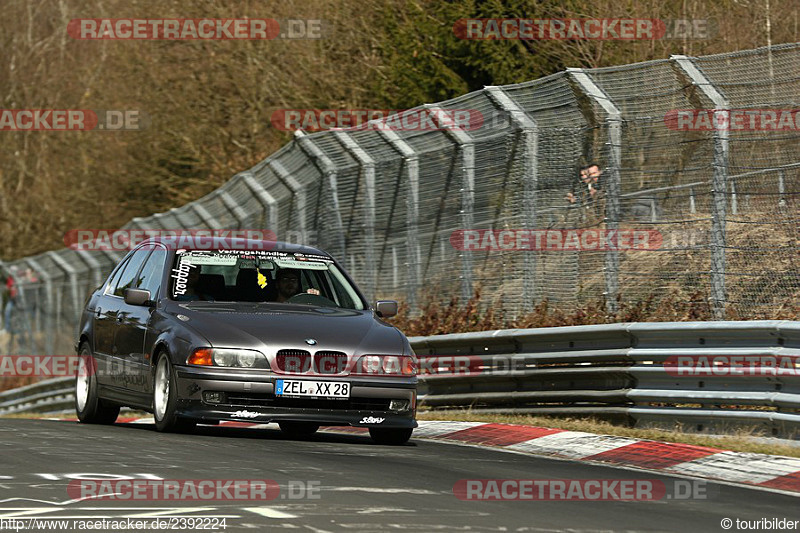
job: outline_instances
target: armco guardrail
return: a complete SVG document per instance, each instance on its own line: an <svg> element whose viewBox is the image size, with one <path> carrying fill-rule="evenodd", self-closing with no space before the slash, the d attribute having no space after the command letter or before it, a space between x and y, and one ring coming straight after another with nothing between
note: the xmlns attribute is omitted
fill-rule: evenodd
<svg viewBox="0 0 800 533"><path fill-rule="evenodd" d="M0 393L0 415L19 413L38 413L59 412L74 408L74 379L69 377L58 377Z"/></svg>
<svg viewBox="0 0 800 533"><path fill-rule="evenodd" d="M516 329L410 338L420 361L420 408L440 410L471 409L500 414L598 416L640 427L663 427L680 430L724 433L751 427L770 435L795 438L800 431L800 322L778 321L638 323L529 329ZM60 378L0 393L0 413L47 412L73 408L72 379ZM758 362L743 371L720 365L710 367L701 375L664 364L678 357L708 357L710 362L737 357L744 363ZM784 364L778 369L763 364L775 360Z"/></svg>
<svg viewBox="0 0 800 533"><path fill-rule="evenodd" d="M800 421L800 322L776 321L724 322L638 323L496 331L411 338L425 374L420 384L420 407L434 409L471 409L501 414L599 416L641 427L658 427L694 431L727 433L735 430L755 428L769 435L797 438ZM676 358L709 356L707 372L685 371L663 364ZM730 361L735 356L743 365L758 363L745 369L714 365L714 358ZM782 370L763 365L778 359L784 363Z"/></svg>

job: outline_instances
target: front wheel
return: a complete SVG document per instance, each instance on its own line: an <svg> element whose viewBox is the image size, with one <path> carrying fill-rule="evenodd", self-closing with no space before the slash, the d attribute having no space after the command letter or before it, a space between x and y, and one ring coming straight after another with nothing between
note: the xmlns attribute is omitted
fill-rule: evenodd
<svg viewBox="0 0 800 533"><path fill-rule="evenodd" d="M405 444L410 438L414 428L370 428L369 431L371 437L377 444L396 445Z"/></svg>
<svg viewBox="0 0 800 533"><path fill-rule="evenodd" d="M119 416L120 406L99 398L96 374L97 365L88 345L84 343L81 347L76 375L75 392L75 407L78 418L82 423L95 424L113 424Z"/></svg>
<svg viewBox="0 0 800 533"><path fill-rule="evenodd" d="M177 409L177 396L175 374L167 354L162 352L157 362L154 379L153 402L153 412L157 431L164 432L175 432L190 431L196 425L195 421L179 417L176 413Z"/></svg>

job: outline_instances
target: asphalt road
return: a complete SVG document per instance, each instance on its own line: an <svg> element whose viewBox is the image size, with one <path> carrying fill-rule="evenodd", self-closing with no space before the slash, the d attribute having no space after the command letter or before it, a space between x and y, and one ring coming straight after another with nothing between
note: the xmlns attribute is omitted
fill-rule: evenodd
<svg viewBox="0 0 800 533"><path fill-rule="evenodd" d="M415 440L402 447L374 445L368 436L319 434L306 439L290 440L277 430L202 426L192 435L159 434L148 424L120 424L113 426L92 426L60 421L6 419L0 421L0 521L10 518L91 519L131 517L225 517L226 530L250 529L324 532L399 531L427 532L544 531L722 531L722 518L749 520L784 518L800 520L800 499L793 496L740 487L709 483L704 487L705 497L651 501L461 501L453 495L453 484L462 479L627 479L662 480L670 493L677 478L636 471L529 456L489 449ZM72 501L66 487L72 479L99 475L150 479L271 479L280 485L280 496L273 501Z"/></svg>

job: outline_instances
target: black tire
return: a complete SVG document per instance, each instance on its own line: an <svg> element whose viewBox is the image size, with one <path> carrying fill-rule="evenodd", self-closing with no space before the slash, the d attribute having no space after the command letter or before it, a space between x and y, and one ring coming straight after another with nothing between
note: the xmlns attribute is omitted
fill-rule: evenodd
<svg viewBox="0 0 800 533"><path fill-rule="evenodd" d="M78 418L81 423L94 424L113 424L119 416L120 406L99 398L96 374L97 370L97 365L88 344L84 343L81 347L79 355L80 359L76 374L75 389L75 407Z"/></svg>
<svg viewBox="0 0 800 533"><path fill-rule="evenodd" d="M287 435L293 437L306 437L311 435L318 431L320 425L309 422L284 421L278 423L279 426L282 432Z"/></svg>
<svg viewBox="0 0 800 533"><path fill-rule="evenodd" d="M196 425L196 421L180 417L176 414L177 408L176 378L175 371L166 352L161 352L156 363L153 385L153 411L156 429L160 432L190 432Z"/></svg>
<svg viewBox="0 0 800 533"><path fill-rule="evenodd" d="M376 443L386 445L401 445L406 443L410 438L414 428L369 428L369 432L371 437Z"/></svg>

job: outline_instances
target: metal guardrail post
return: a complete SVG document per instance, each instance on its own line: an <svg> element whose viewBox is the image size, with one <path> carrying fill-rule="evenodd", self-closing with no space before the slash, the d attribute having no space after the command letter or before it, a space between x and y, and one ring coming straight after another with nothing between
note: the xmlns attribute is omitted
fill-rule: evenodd
<svg viewBox="0 0 800 533"><path fill-rule="evenodd" d="M195 201L190 204L190 208L208 229L220 229L218 222L199 201Z"/></svg>
<svg viewBox="0 0 800 533"><path fill-rule="evenodd" d="M278 178L286 187L292 191L294 201L294 205L297 211L297 220L300 228L287 228L290 230L298 231L303 235L307 235L306 230L307 216L305 187L295 178L291 174L277 159L271 159L268 164ZM277 240L282 240L279 235Z"/></svg>
<svg viewBox="0 0 800 533"><path fill-rule="evenodd" d="M539 130L537 122L530 116L500 87L486 87L486 94L498 107L509 114L512 121L521 134L523 146L523 218L527 229L537 229L538 162L539 140ZM533 310L537 296L537 251L529 251L524 254L525 262L525 271L523 275L523 312L529 312Z"/></svg>
<svg viewBox="0 0 800 533"><path fill-rule="evenodd" d="M461 160L461 201L460 218L462 229L473 229L475 185L475 147L473 138L465 131L457 127L452 123L442 119L444 112L439 106L426 106L433 119L457 145ZM473 296L473 269L471 251L460 251L462 269L461 280L461 296L463 301L467 301Z"/></svg>
<svg viewBox="0 0 800 533"><path fill-rule="evenodd" d="M605 93L583 69L577 69L569 68L568 72L576 82L580 89L602 108L606 116L604 121L608 128L608 152L607 171L605 175L606 203L605 222L607 231L615 235L619 228L620 214L620 182L622 131L622 122L621 113L609 96ZM619 252L615 248L606 252L604 269L606 289L605 294L607 310L611 313L617 312L617 300L619 289Z"/></svg>
<svg viewBox="0 0 800 533"><path fill-rule="evenodd" d="M365 282L369 292L368 299L373 299L377 294L377 277L378 269L375 257L377 246L375 231L376 219L375 178L375 161L363 148L362 149L347 131L335 130L333 134L335 139L358 161L360 169L359 173L363 179L366 203L364 216L365 246L365 253L366 271Z"/></svg>
<svg viewBox="0 0 800 533"><path fill-rule="evenodd" d="M396 246L392 246L392 267L393 265L392 274L392 282L393 290L396 290L398 287L398 279L399 281L398 270L399 267L398 262L398 258Z"/></svg>
<svg viewBox="0 0 800 533"><path fill-rule="evenodd" d="M417 290L421 281L421 261L419 243L418 221L419 207L419 161L418 156L414 149L395 132L385 127L378 126L377 130L404 159L404 170L409 184L408 195L406 199L407 213L407 259L409 267L407 271L407 297L410 308L414 309L417 304Z"/></svg>
<svg viewBox="0 0 800 533"><path fill-rule="evenodd" d="M727 128L713 128L713 168L712 191L713 197L711 243L711 296L715 318L722 321L725 317L725 308L726 300L725 281L726 261L725 256L726 236L727 187L729 152L729 132ZM729 113L730 106L728 100L687 56L675 55L670 57L688 77L691 82L714 104L714 124L729 123L730 118Z"/></svg>
<svg viewBox="0 0 800 533"><path fill-rule="evenodd" d="M77 250L77 254L84 262L92 273L92 285L95 287L99 287L103 280L101 274L102 268L99 262L92 254L91 252L84 250Z"/></svg>
<svg viewBox="0 0 800 533"><path fill-rule="evenodd" d="M122 229L126 229L130 227L141 230L152 229L145 226L142 222L144 219L141 217L134 217L130 222L122 227ZM151 216L146 218L152 218Z"/></svg>
<svg viewBox="0 0 800 533"><path fill-rule="evenodd" d="M175 219L176 225L175 223L175 228L187 229L193 227L186 218L187 205L186 207L185 205L181 207L174 207L168 211L164 216L170 216Z"/></svg>
<svg viewBox="0 0 800 533"><path fill-rule="evenodd" d="M181 225L175 213L176 211L174 207L168 211L156 213L152 216L155 224L159 227L163 229L178 229ZM177 225L173 224L165 223L164 220L170 218L168 217L172 217L178 223Z"/></svg>
<svg viewBox="0 0 800 533"><path fill-rule="evenodd" d="M53 308L53 297L54 293L53 288L52 278L48 272L35 260L27 257L25 261L42 280L45 292L45 305L46 309L42 310L39 304L36 311L41 313L43 323L41 329L45 333L44 337L45 343L45 352L52 355L54 351L54 347ZM19 283L19 294L23 301L23 312L27 321L28 333L30 336L31 354L33 354L33 348L34 344L29 317L29 306L30 302L26 302L24 296L23 283Z"/></svg>
<svg viewBox="0 0 800 533"><path fill-rule="evenodd" d="M333 162L317 145L314 141L301 130L295 130L295 138L302 151L310 158L323 176L323 181L330 203L327 208L331 210L333 221L333 228L329 228L320 223L319 216L315 216L316 226L324 231L333 231L333 245L323 244L334 257L343 257L345 253L345 232L341 212L341 204L339 199L338 180L338 170ZM323 246L322 242L307 242L303 244L311 244ZM304 236L305 240L309 240L309 236ZM374 267L368 267L369 271Z"/></svg>
<svg viewBox="0 0 800 533"><path fill-rule="evenodd" d="M127 254L127 250L124 254L110 250L104 249L100 251L102 252L105 256L109 258L113 265L115 265L121 261L123 257Z"/></svg>
<svg viewBox="0 0 800 533"><path fill-rule="evenodd" d="M264 186L260 184L250 172L243 172L238 175L247 188L254 194L262 206L265 217L265 223L268 229L274 232L277 238L279 227L279 206L277 200L268 192Z"/></svg>
<svg viewBox="0 0 800 533"><path fill-rule="evenodd" d="M244 229L245 223L247 219L247 214L243 208L235 201L229 192L222 190L220 192L220 198L225 206L230 212L237 222L237 229Z"/></svg>
<svg viewBox="0 0 800 533"><path fill-rule="evenodd" d="M787 207L785 185L785 180L784 171L780 170L778 173L778 179L779 201L779 207L782 211Z"/></svg>
<svg viewBox="0 0 800 533"><path fill-rule="evenodd" d="M80 318L82 298L79 295L76 269L70 264L53 251L51 251L46 253L59 268L65 272L69 280L72 305L73 317L76 321Z"/></svg>

